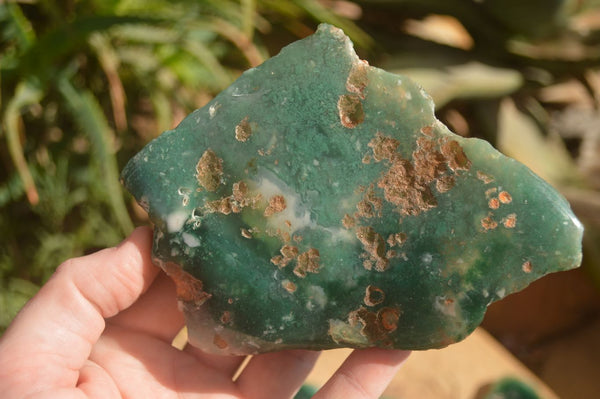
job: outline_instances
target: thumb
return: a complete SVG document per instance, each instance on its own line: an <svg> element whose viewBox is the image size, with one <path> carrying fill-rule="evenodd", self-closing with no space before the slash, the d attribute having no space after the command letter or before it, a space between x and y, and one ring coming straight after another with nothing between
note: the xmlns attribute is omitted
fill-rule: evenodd
<svg viewBox="0 0 600 399"><path fill-rule="evenodd" d="M139 228L117 247L102 250L94 254L69 260L62 264L50 279L26 305L0 340L0 391L7 397L22 397L29 394L50 389L75 387L81 369L89 355L94 344L102 333L105 325L104 319L112 316L134 303L156 277L158 269L152 265L151 257L152 234L150 228Z"/></svg>

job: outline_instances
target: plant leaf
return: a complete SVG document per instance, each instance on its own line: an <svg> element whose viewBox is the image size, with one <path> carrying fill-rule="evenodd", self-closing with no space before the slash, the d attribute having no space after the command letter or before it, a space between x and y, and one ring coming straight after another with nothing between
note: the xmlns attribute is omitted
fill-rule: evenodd
<svg viewBox="0 0 600 399"><path fill-rule="evenodd" d="M62 75L58 82L58 88L70 110L74 120L81 130L88 134L92 144L93 154L102 170L103 184L107 194L109 203L123 233L128 235L133 229L133 225L128 214L119 183L119 173L115 153L111 147L112 141L112 133L97 101L93 95L87 90L77 90L71 83L66 76Z"/></svg>
<svg viewBox="0 0 600 399"><path fill-rule="evenodd" d="M3 122L9 153L23 183L28 200L30 204L35 205L39 202L39 196L35 184L24 155L23 149L19 135L19 123L21 116L21 111L23 107L37 103L41 100L43 93L37 82L30 80L23 80L18 85L15 91L15 95L8 102L4 115Z"/></svg>

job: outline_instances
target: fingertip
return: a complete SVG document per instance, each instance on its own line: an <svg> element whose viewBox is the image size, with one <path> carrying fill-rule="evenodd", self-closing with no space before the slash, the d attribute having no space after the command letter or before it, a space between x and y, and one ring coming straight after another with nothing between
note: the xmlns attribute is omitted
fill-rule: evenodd
<svg viewBox="0 0 600 399"><path fill-rule="evenodd" d="M132 233L115 248L116 253L114 258L121 260L116 262L122 264L121 270L142 274L142 289L138 296L146 291L158 274L160 269L153 264L152 259L153 231L150 226L141 226L134 229Z"/></svg>
<svg viewBox="0 0 600 399"><path fill-rule="evenodd" d="M282 398L292 396L300 387L314 366L320 354L318 351L302 350L284 350L286 351L274 352L258 355L253 357L236 381L236 384L244 394L245 398L263 398L265 392L269 392L270 397Z"/></svg>
<svg viewBox="0 0 600 399"><path fill-rule="evenodd" d="M346 399L374 399L380 396L393 378L401 366L410 355L411 351L371 348L367 349L358 349L353 351L327 383L321 389L314 398L342 397Z"/></svg>
<svg viewBox="0 0 600 399"><path fill-rule="evenodd" d="M410 355L412 351L404 350L385 349L377 348L369 348L367 349L355 349L351 356L357 358L361 361L366 360L382 365L389 366L396 366L405 362Z"/></svg>
<svg viewBox="0 0 600 399"><path fill-rule="evenodd" d="M146 247L152 243L152 236L153 232L152 227L148 226L138 226L131 232L129 236L120 243L117 247L117 249L130 242L136 243L138 245Z"/></svg>

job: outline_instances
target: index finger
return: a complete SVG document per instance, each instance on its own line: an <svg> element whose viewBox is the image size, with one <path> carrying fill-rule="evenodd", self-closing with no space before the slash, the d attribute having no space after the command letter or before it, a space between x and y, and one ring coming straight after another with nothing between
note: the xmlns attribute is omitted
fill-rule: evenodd
<svg viewBox="0 0 600 399"><path fill-rule="evenodd" d="M102 250L91 255L73 259L63 263L49 280L22 310L0 340L0 391L10 397L17 397L51 388L74 387L79 376L79 370L84 364L105 326L105 318L113 316L134 303L156 277L159 269L152 265L151 257L152 234L150 228L139 228L117 247Z"/></svg>
<svg viewBox="0 0 600 399"><path fill-rule="evenodd" d="M360 399L372 399L379 398L400 367L410 355L410 351L372 348L368 349L355 349L323 387L315 395L312 399L331 398Z"/></svg>

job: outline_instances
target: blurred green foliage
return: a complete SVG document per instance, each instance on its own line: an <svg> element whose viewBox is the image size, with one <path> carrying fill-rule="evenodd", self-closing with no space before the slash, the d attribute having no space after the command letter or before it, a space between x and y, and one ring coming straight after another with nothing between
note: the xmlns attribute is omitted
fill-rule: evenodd
<svg viewBox="0 0 600 399"><path fill-rule="evenodd" d="M565 192L592 231L600 231L598 202L600 133L594 118L600 104L600 0L364 0L360 1L322 0L26 0L0 3L0 112L2 120L0 143L0 330L6 326L17 311L63 260L118 243L137 224L145 223L144 216L118 184L120 167L143 145L229 85L243 70L257 65L287 43L311 33L320 21L341 27L351 37L361 55L375 65L412 76L432 94L438 105L438 116L460 134L483 136L508 154L518 158ZM552 89L564 82L580 90L579 97L555 95ZM562 116L573 114L576 121L585 112L592 121L578 130ZM598 249L594 239L587 252Z"/></svg>
<svg viewBox="0 0 600 399"><path fill-rule="evenodd" d="M130 212L133 206L119 185L119 168L144 144L230 84L243 70L261 63L270 53L255 31L266 34L273 30L287 31L290 37L309 33L311 28L302 21L325 21L343 26L359 44L368 45L370 39L350 21L336 15L315 0L281 2L273 0L204 0L200 1L132 0L48 0L44 1L2 2L0 6L0 64L2 125L0 155L3 165L0 175L0 328L4 328L22 305L65 259L118 243L134 226Z"/></svg>

